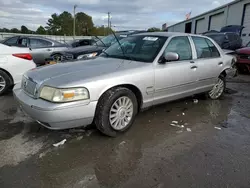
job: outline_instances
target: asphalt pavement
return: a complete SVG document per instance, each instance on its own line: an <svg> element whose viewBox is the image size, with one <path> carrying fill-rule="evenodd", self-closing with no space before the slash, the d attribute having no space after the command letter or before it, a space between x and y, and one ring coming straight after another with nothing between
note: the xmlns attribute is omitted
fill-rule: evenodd
<svg viewBox="0 0 250 188"><path fill-rule="evenodd" d="M250 188L250 182L250 75L240 76L228 81L226 95L219 101L206 100L203 96L196 96L154 107L139 114L134 124L128 132L116 138L110 138L102 135L93 126L86 129L76 129L61 131L51 131L42 127L22 113L19 109L11 94L0 97L0 188L7 188L113 188L168 188L181 187L204 188L208 187L219 188ZM64 144L57 147L52 145L64 140Z"/></svg>

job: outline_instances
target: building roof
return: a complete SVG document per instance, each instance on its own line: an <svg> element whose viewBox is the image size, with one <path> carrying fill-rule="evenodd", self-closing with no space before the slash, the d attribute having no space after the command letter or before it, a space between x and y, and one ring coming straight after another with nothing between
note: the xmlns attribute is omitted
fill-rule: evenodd
<svg viewBox="0 0 250 188"><path fill-rule="evenodd" d="M201 17L212 12L216 11L231 5L237 3L241 1L244 1L242 0L233 0L233 1L224 5L218 7L209 11L203 13L194 17L192 17L188 20L185 20L169 26L167 27L169 28L182 23L189 22L191 20L195 19L199 17Z"/></svg>

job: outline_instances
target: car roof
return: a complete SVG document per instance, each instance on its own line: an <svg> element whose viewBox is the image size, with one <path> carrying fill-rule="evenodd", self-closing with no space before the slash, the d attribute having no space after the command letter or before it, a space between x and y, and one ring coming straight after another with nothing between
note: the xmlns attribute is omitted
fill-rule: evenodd
<svg viewBox="0 0 250 188"><path fill-rule="evenodd" d="M166 37L179 36L198 36L203 37L205 36L192 34L187 33L175 32L146 32L142 33L134 34L136 35L140 35L155 36L162 36Z"/></svg>
<svg viewBox="0 0 250 188"><path fill-rule="evenodd" d="M32 38L45 40L56 43L57 44L63 44L55 40L43 37L39 36L34 36L20 35L14 35L16 36L12 36L5 39L6 40L7 40L14 37L21 37Z"/></svg>

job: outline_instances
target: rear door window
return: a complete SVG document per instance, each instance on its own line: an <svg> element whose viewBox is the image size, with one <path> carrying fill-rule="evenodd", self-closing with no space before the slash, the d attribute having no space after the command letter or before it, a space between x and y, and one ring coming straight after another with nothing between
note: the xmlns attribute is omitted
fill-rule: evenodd
<svg viewBox="0 0 250 188"><path fill-rule="evenodd" d="M34 48L38 48L51 47L52 45L52 43L48 41L40 39L30 38L30 47Z"/></svg>
<svg viewBox="0 0 250 188"><path fill-rule="evenodd" d="M212 53L208 44L206 40L206 38L200 37L192 36L193 42L194 42L197 54L197 58L199 59L204 58L212 58Z"/></svg>
<svg viewBox="0 0 250 188"><path fill-rule="evenodd" d="M208 45L211 52L211 56L214 57L220 57L220 54L216 46L208 39L206 39L206 41Z"/></svg>

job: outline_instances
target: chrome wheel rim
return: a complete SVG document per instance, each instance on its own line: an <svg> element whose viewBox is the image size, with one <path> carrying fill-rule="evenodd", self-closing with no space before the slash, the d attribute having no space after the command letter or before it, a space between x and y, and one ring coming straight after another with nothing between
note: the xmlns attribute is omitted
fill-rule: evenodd
<svg viewBox="0 0 250 188"><path fill-rule="evenodd" d="M6 86L6 81L5 80L1 75L0 78L0 92L3 91Z"/></svg>
<svg viewBox="0 0 250 188"><path fill-rule="evenodd" d="M128 126L133 116L133 104L131 99L127 97L124 96L119 98L112 104L109 115L109 119L111 127L116 130L121 130Z"/></svg>
<svg viewBox="0 0 250 188"><path fill-rule="evenodd" d="M223 80L219 78L217 83L214 85L213 89L209 92L209 96L213 99L216 99L220 97L224 90L224 84Z"/></svg>

